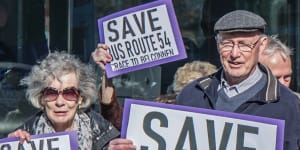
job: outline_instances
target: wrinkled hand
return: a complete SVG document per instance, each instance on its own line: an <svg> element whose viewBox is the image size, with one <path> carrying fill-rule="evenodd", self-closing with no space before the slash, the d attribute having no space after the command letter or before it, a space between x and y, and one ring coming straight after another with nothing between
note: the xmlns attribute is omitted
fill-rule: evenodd
<svg viewBox="0 0 300 150"><path fill-rule="evenodd" d="M108 149L111 150L136 150L136 148L132 141L128 139L116 138L118 139L115 139L111 141L110 140L109 147Z"/></svg>
<svg viewBox="0 0 300 150"><path fill-rule="evenodd" d="M8 137L19 137L20 139L20 144L23 144L25 140L28 142L30 141L30 134L28 132L21 129L19 129L9 134Z"/></svg>
<svg viewBox="0 0 300 150"><path fill-rule="evenodd" d="M104 70L105 70L105 69L104 65L112 61L112 57L111 56L107 50L109 47L108 45L104 44L98 44L97 47L92 54L93 60L94 60L96 64L98 64L101 69Z"/></svg>
<svg viewBox="0 0 300 150"><path fill-rule="evenodd" d="M111 56L107 50L110 47L106 44L98 44L97 47L92 54L93 59L103 72L102 77L102 85L101 90L103 91L99 91L99 97L100 103L107 104L111 104L114 92L113 83L112 84L112 79L108 79L105 73L105 64L109 63L112 61L112 57Z"/></svg>

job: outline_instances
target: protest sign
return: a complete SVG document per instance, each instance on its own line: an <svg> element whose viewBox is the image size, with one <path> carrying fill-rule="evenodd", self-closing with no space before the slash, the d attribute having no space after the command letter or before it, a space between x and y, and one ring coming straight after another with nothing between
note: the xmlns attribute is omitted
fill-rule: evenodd
<svg viewBox="0 0 300 150"><path fill-rule="evenodd" d="M19 138L8 138L0 139L0 150L51 150L59 150L57 149L64 150L77 150L78 148L77 137L77 133L74 131L70 132L60 132L48 134L33 135L29 136L31 137L31 141L30 142L26 142L26 141L22 144L19 143Z"/></svg>
<svg viewBox="0 0 300 150"><path fill-rule="evenodd" d="M105 66L108 78L115 76L134 71L143 69L174 61L181 59L186 58L186 54L185 49L175 14L171 0L158 0L153 2L127 9L107 16L102 18L98 19L98 26L100 39L100 43L105 43L109 45L109 49L108 50L112 57L112 62Z"/></svg>
<svg viewBox="0 0 300 150"><path fill-rule="evenodd" d="M284 122L285 121L276 119L254 116L242 114L213 110L168 104L138 100L126 99L125 101L121 136L132 140L138 149L144 150L149 149L163 150L167 149L194 150L198 149L205 150L233 150L237 149L260 150L283 150Z"/></svg>

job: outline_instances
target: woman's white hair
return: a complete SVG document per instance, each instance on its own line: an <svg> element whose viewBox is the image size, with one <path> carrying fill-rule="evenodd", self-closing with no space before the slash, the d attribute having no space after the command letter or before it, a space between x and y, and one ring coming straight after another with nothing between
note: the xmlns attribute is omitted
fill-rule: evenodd
<svg viewBox="0 0 300 150"><path fill-rule="evenodd" d="M75 73L77 77L79 85L78 88L83 99L82 103L79 106L79 110L82 111L88 108L95 101L97 94L96 79L96 75L94 69L89 65L83 63L77 58L73 55L67 53L63 51L61 52L55 51L55 52L48 54L48 56L37 64L33 66L31 71L28 76L24 77L21 81L21 85L27 86L26 95L27 100L36 108L43 109L42 97L42 93L43 89L47 87L50 83L64 75L70 73Z"/></svg>

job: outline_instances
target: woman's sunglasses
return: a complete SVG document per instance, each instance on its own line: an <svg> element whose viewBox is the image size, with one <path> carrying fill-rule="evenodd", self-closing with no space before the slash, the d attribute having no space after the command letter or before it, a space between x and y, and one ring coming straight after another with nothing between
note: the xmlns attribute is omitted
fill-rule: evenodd
<svg viewBox="0 0 300 150"><path fill-rule="evenodd" d="M69 101L74 101L78 100L79 96L80 93L78 89L74 87L70 87L66 88L61 91L57 90L56 88L50 87L46 87L42 92L43 99L48 102L53 101L55 101L58 97L60 94L64 97L63 98Z"/></svg>

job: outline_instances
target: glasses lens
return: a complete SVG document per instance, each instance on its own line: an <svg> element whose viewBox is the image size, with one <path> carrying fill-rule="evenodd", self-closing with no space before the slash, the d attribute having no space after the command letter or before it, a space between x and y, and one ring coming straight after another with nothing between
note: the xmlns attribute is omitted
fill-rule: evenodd
<svg viewBox="0 0 300 150"><path fill-rule="evenodd" d="M224 51L231 51L233 48L233 46L227 46L229 45L222 47L221 50Z"/></svg>
<svg viewBox="0 0 300 150"><path fill-rule="evenodd" d="M231 51L233 49L234 45L232 42L222 42L222 40L219 44L219 47L221 51Z"/></svg>
<svg viewBox="0 0 300 150"><path fill-rule="evenodd" d="M47 101L52 101L56 100L59 94L59 93L56 89L50 88L46 88L43 93L43 98Z"/></svg>
<svg viewBox="0 0 300 150"><path fill-rule="evenodd" d="M78 100L79 94L79 93L78 89L77 89L73 87L71 88L67 88L63 90L62 94L65 99L70 101L74 101Z"/></svg>
<svg viewBox="0 0 300 150"><path fill-rule="evenodd" d="M249 44L242 43L238 43L240 44L238 45L240 50L243 51L247 52L252 50L252 49Z"/></svg>

